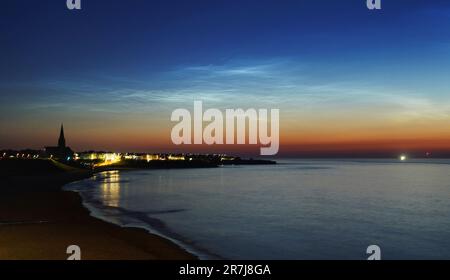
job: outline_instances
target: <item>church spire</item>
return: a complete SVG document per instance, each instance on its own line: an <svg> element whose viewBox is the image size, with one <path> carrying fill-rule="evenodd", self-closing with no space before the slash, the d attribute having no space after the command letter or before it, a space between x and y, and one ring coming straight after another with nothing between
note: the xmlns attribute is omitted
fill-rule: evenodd
<svg viewBox="0 0 450 280"><path fill-rule="evenodd" d="M58 142L58 147L60 147L61 148L66 146L64 134L64 131L63 124L61 124L60 134Z"/></svg>

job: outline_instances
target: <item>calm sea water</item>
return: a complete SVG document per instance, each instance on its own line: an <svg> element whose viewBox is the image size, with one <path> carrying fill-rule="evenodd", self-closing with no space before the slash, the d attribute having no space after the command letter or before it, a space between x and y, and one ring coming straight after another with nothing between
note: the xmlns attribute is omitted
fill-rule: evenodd
<svg viewBox="0 0 450 280"><path fill-rule="evenodd" d="M277 166L235 166L207 169L118 171L101 173L91 179L70 184L66 188L80 192L86 205L95 216L125 226L139 226L168 237L205 258L246 259L367 259L366 249L370 245L379 245L382 259L450 259L450 160L435 161L429 160L402 162L386 160L280 160Z"/></svg>

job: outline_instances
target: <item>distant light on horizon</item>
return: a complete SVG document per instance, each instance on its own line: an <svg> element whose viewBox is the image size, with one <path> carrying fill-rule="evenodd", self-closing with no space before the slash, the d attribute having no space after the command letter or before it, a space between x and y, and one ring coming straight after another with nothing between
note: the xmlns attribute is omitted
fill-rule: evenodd
<svg viewBox="0 0 450 280"><path fill-rule="evenodd" d="M401 154L403 155L400 155L399 159L401 160L399 161L406 161L407 160L407 156L405 154Z"/></svg>

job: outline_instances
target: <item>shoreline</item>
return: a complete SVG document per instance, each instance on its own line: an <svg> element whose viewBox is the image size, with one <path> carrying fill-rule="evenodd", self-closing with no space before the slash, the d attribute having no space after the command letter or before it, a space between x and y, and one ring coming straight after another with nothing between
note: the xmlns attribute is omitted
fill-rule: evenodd
<svg viewBox="0 0 450 280"><path fill-rule="evenodd" d="M93 217L111 224L117 225L122 228L130 228L143 229L149 234L158 236L173 243L196 258L198 259L213 260L223 259L222 257L207 250L190 243L187 239L167 227L163 221L157 218L143 216L141 212L133 212L120 207L116 207L104 205L99 201L89 196L84 189L92 187L89 182L83 182L92 178L86 178L84 179L68 183L63 187L63 191L72 192L77 194L81 197L83 207L87 209ZM140 169L113 169L108 171L114 171L125 172L142 170ZM130 219L126 223L117 221L116 217L125 217L125 219ZM73 183L75 187L72 186Z"/></svg>
<svg viewBox="0 0 450 280"><path fill-rule="evenodd" d="M199 258L170 240L149 232L145 229L133 227L124 227L96 218L83 204L82 197L76 192L63 190L64 185L91 177L95 173L88 171L78 171L53 174L22 176L1 176L0 178L5 184L0 190L0 259L7 260L67 260L66 250L69 245L78 245L81 249L81 260L193 260Z"/></svg>

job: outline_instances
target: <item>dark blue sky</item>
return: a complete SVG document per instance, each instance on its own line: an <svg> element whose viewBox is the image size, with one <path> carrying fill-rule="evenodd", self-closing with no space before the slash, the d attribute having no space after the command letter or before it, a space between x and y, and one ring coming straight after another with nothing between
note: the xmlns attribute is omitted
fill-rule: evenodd
<svg viewBox="0 0 450 280"><path fill-rule="evenodd" d="M206 1L82 0L82 11L68 11L64 0L5 0L0 10L0 100L2 135L1 146L11 146L26 135L23 131L37 125L51 129L60 121L71 122L77 131L87 130L122 119L142 125L142 118L147 115L162 127L173 109L200 98L218 107L265 107L270 104L282 109L286 116L316 119L307 113L353 110L353 117L364 111L386 110L385 116L369 115L368 122L391 117L396 112L401 112L402 120L415 112L434 119L448 117L450 60L450 1L400 0L383 0L381 11L369 11L364 0L264 1ZM119 126L130 126L129 122L115 123ZM297 111L299 107L305 108L303 116ZM84 147L90 144L80 141L77 145Z"/></svg>
<svg viewBox="0 0 450 280"><path fill-rule="evenodd" d="M263 59L275 57L300 57L307 61L332 61L386 59L411 59L411 55L432 56L423 52L424 46L430 43L446 42L449 37L450 2L417 0L399 1L383 0L383 11L368 11L363 0L281 1L166 1L83 0L83 11L67 11L64 0L31 1L27 0L4 1L1 11L2 57L1 74L2 80L15 81L49 79L72 77L88 77L101 73L121 76L146 77L150 74L170 70L181 65L222 65L234 59Z"/></svg>

